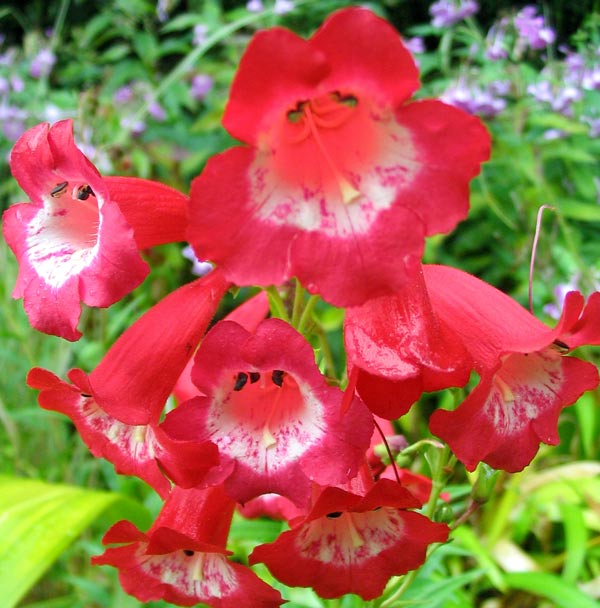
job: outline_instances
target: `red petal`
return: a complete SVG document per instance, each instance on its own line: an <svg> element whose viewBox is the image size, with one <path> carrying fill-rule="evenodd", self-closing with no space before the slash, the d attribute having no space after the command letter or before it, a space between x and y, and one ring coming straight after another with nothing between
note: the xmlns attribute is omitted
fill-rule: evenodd
<svg viewBox="0 0 600 608"><path fill-rule="evenodd" d="M181 241L185 240L185 233L187 226L187 209L188 197L176 190L159 182L131 177L105 177L104 181L110 194L110 198L118 205L126 220L133 229L136 243L139 249L144 249L160 244Z"/></svg>
<svg viewBox="0 0 600 608"><path fill-rule="evenodd" d="M153 307L121 335L89 377L96 401L105 412L126 423L137 424L157 423L166 401L213 316L221 299L230 286L218 269L204 277L180 288L167 296Z"/></svg>

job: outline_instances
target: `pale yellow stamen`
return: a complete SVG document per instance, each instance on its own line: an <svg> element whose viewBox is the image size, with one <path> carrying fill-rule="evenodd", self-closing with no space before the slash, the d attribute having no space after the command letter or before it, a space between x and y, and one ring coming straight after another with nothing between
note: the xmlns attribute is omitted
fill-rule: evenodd
<svg viewBox="0 0 600 608"><path fill-rule="evenodd" d="M494 382L501 393L502 397L505 402L515 402L515 397L511 389L508 384L497 375L494 378Z"/></svg>
<svg viewBox="0 0 600 608"><path fill-rule="evenodd" d="M350 204L362 195L340 172L333 161L321 139L309 105L304 108L304 113L311 133L328 166L337 180L342 200L345 204Z"/></svg>

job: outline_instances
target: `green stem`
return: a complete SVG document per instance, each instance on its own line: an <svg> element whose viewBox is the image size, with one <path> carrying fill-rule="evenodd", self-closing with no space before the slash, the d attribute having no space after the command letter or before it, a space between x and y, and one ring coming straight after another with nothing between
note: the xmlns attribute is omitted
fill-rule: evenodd
<svg viewBox="0 0 600 608"><path fill-rule="evenodd" d="M300 320L303 309L304 297L305 292L299 280L295 279L295 285L294 298L292 312L292 316L291 323L293 327L297 327Z"/></svg>
<svg viewBox="0 0 600 608"><path fill-rule="evenodd" d="M265 289L268 296L271 312L274 317L281 318L289 323L290 319L284 302L279 292L275 286L270 286Z"/></svg>
<svg viewBox="0 0 600 608"><path fill-rule="evenodd" d="M58 14L56 18L52 32L50 43L50 49L54 51L59 44L62 31L66 18L70 3L70 0L62 0L60 6Z"/></svg>
<svg viewBox="0 0 600 608"><path fill-rule="evenodd" d="M298 324L296 328L299 333L304 333L305 330L308 323L312 318L312 313L316 304L319 300L319 296L315 295L309 296L309 298L303 311Z"/></svg>

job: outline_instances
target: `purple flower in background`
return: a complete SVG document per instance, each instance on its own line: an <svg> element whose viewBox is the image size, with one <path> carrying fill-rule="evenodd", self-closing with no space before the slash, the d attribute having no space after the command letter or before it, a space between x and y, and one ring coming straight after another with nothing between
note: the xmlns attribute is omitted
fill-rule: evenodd
<svg viewBox="0 0 600 608"><path fill-rule="evenodd" d="M514 24L518 34L521 39L525 40L530 47L535 50L545 49L548 45L553 43L556 37L554 30L546 25L543 16L537 14L537 8L534 6L526 6L514 17Z"/></svg>
<svg viewBox="0 0 600 608"><path fill-rule="evenodd" d="M282 15L294 10L294 4L292 0L276 0L273 10L275 14Z"/></svg>
<svg viewBox="0 0 600 608"><path fill-rule="evenodd" d="M425 52L425 46L424 41L422 37L414 37L403 40L405 45L412 54L421 54Z"/></svg>
<svg viewBox="0 0 600 608"><path fill-rule="evenodd" d="M17 51L15 48L10 48L4 53L0 54L0 65L4 66L9 67L13 64L16 57Z"/></svg>
<svg viewBox="0 0 600 608"><path fill-rule="evenodd" d="M193 39L192 41L194 46L202 46L206 41L208 33L208 27L204 24L196 24L193 29Z"/></svg>
<svg viewBox="0 0 600 608"><path fill-rule="evenodd" d="M187 245L182 251L182 255L187 259L193 262L193 266L191 272L195 275L199 276L203 276L212 270L213 266L210 262L204 261L199 260L196 256L191 246Z"/></svg>
<svg viewBox="0 0 600 608"><path fill-rule="evenodd" d="M113 103L116 105L124 105L132 101L134 97L134 93L131 85L124 85L115 91L113 95Z"/></svg>
<svg viewBox="0 0 600 608"><path fill-rule="evenodd" d="M133 117L124 117L120 122L122 128L123 128L130 132L134 136L138 136L142 134L146 129L146 123L141 120L134 120Z"/></svg>
<svg viewBox="0 0 600 608"><path fill-rule="evenodd" d="M560 283L555 287L553 291L555 299L554 303L547 304L542 308L546 314L555 319L560 319L562 312L565 298L568 292L573 291L578 291L581 289L578 285L579 279L579 275L575 275L566 283Z"/></svg>
<svg viewBox="0 0 600 608"><path fill-rule="evenodd" d="M600 118L598 118L587 116L582 116L581 121L589 125L589 129L588 133L589 137L594 138L600 137Z"/></svg>
<svg viewBox="0 0 600 608"><path fill-rule="evenodd" d="M148 107L148 111L149 115L157 121L161 122L167 119L167 114L165 110L158 102L154 100L149 103Z"/></svg>
<svg viewBox="0 0 600 608"><path fill-rule="evenodd" d="M246 9L250 12L259 13L257 12L261 12L265 9L263 5L262 0L249 0L246 5Z"/></svg>
<svg viewBox="0 0 600 608"><path fill-rule="evenodd" d="M438 28L442 28L450 26L476 13L479 8L478 3L474 0L439 0L430 6L429 12L432 18L432 25Z"/></svg>
<svg viewBox="0 0 600 608"><path fill-rule="evenodd" d="M21 77L17 75L13 75L10 79L10 84L11 86L13 91L18 93L23 91L25 87L25 83Z"/></svg>
<svg viewBox="0 0 600 608"><path fill-rule="evenodd" d="M506 107L506 100L495 95L490 88L482 88L475 86L469 87L465 81L461 79L457 84L447 89L440 97L442 101L472 114L487 117L492 117L502 112Z"/></svg>
<svg viewBox="0 0 600 608"><path fill-rule="evenodd" d="M0 76L0 94L7 94L10 90L10 84L8 80L9 79L3 78L5 77Z"/></svg>
<svg viewBox="0 0 600 608"><path fill-rule="evenodd" d="M30 75L35 79L48 76L56 62L56 56L50 49L46 48L40 50L32 60L30 67Z"/></svg>
<svg viewBox="0 0 600 608"><path fill-rule="evenodd" d="M564 87L555 87L547 80L543 80L537 83L528 85L527 92L531 95L538 101L548 104L553 111L568 116L572 116L572 104L582 98L582 92L577 87L567 83Z"/></svg>
<svg viewBox="0 0 600 608"><path fill-rule="evenodd" d="M596 65L586 69L583 74L582 81L582 87L587 90L600 90L600 65L596 64Z"/></svg>
<svg viewBox="0 0 600 608"><path fill-rule="evenodd" d="M194 99L198 101L203 100L213 87L214 83L213 78L206 74L198 74L193 77L191 82L190 91L190 96Z"/></svg>
<svg viewBox="0 0 600 608"><path fill-rule="evenodd" d="M485 54L487 59L494 61L508 58L508 52L505 41L505 30L507 23L506 19L502 19L501 21L490 28L486 37L486 47Z"/></svg>
<svg viewBox="0 0 600 608"><path fill-rule="evenodd" d="M26 111L14 106L4 104L0 104L0 124L5 138L10 141L15 141L26 131L25 122L28 115Z"/></svg>

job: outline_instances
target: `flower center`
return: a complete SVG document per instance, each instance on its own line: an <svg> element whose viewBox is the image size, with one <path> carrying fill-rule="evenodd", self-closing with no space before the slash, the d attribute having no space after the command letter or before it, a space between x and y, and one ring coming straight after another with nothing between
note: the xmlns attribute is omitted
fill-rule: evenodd
<svg viewBox="0 0 600 608"><path fill-rule="evenodd" d="M299 101L294 108L287 112L287 121L291 127L288 131L288 140L291 145L299 144L312 138L323 160L337 182L342 200L346 204L350 204L361 196L360 192L343 176L326 144L322 135L322 131L334 130L339 128L355 115L355 109L358 104L358 99L352 95L343 95L337 91L313 99Z"/></svg>

